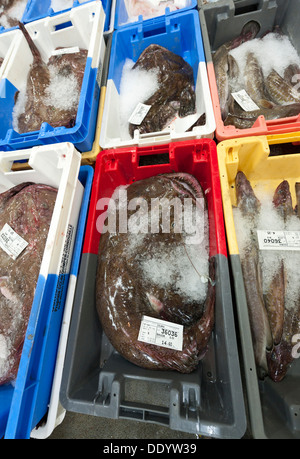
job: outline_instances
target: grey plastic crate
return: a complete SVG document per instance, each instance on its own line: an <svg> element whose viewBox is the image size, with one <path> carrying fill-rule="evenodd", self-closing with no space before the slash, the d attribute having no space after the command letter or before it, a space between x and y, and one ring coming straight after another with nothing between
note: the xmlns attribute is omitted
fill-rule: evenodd
<svg viewBox="0 0 300 459"><path fill-rule="evenodd" d="M61 403L67 410L102 417L118 419L131 419L165 425L175 430L220 438L240 438L244 435L247 424L236 341L227 258L223 255L217 255L216 260L217 269L216 290L216 322L208 352L200 363L198 369L192 373L185 375L169 371L156 371L146 370L130 363L117 353L108 341L99 324L94 300L97 259L96 254L83 254L82 258L69 335L60 395Z"/></svg>
<svg viewBox="0 0 300 459"><path fill-rule="evenodd" d="M244 129L236 129L233 125L225 126L221 114L218 91L212 58L212 54L223 44L239 36L244 26L251 21L256 21L260 27L257 37L261 37L278 26L284 34L288 36L300 56L300 29L299 24L300 0L220 0L220 1L198 6L203 42L207 65L207 69L216 125L215 137L220 141L251 136L291 133L299 131L299 115L273 120L266 120L263 116L258 118L252 127Z"/></svg>
<svg viewBox="0 0 300 459"><path fill-rule="evenodd" d="M200 11L204 11L205 25L208 35L208 43L204 43L206 53L212 52L217 50L219 46L232 39L238 36L245 24L251 21L256 21L260 26L260 31L258 36L262 36L268 31L272 30L275 25L283 25L285 13L289 8L288 4L294 1L292 0L220 0L216 2L199 5ZM294 3L300 5L299 0L295 0ZM283 31L288 32L286 31L283 26Z"/></svg>

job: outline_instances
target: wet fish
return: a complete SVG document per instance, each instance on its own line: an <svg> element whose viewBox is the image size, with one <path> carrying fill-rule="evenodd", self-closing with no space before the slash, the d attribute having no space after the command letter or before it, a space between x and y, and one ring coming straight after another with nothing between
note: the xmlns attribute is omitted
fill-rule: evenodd
<svg viewBox="0 0 300 459"><path fill-rule="evenodd" d="M257 365L260 370L267 371L267 366L266 351L272 348L272 336L266 308L264 302L263 296L262 277L258 247L255 234L255 222L249 242L244 254L241 254L241 262L250 322L255 359ZM257 219L261 206L260 202L255 195L249 181L243 172L239 171L235 179L236 187L237 207L240 209L242 214L251 218L251 221Z"/></svg>
<svg viewBox="0 0 300 459"><path fill-rule="evenodd" d="M299 82L300 76L300 69L298 65L296 64L291 64L285 69L284 74L284 79L290 84L295 84Z"/></svg>
<svg viewBox="0 0 300 459"><path fill-rule="evenodd" d="M268 93L273 101L277 104L283 105L287 104L298 103L300 102L300 96L291 84L290 84L283 78L273 69L269 74L265 80L265 86Z"/></svg>
<svg viewBox="0 0 300 459"><path fill-rule="evenodd" d="M277 343L267 357L268 361L269 374L272 380L279 382L284 378L290 366L294 359L293 352L293 348L295 344L292 338L300 333L300 295L298 299L290 304L285 303L284 316L282 330L282 335L279 343ZM290 204L291 198L286 191L283 191L283 200L282 207L284 214L289 215L292 213ZM296 182L297 213L300 218L299 208L300 200L300 184ZM285 197L287 202L285 204Z"/></svg>
<svg viewBox="0 0 300 459"><path fill-rule="evenodd" d="M266 121L276 119L290 117L299 115L300 111L300 103L292 103L294 104L283 105L285 106L277 105L270 109L264 108L250 112L246 112L238 108L233 111L235 112L230 111L224 122L224 125L233 125L239 129L244 129L251 128L259 116L263 115ZM235 102L235 107L237 105Z"/></svg>
<svg viewBox="0 0 300 459"><path fill-rule="evenodd" d="M18 127L18 132L23 133L39 130L43 122L46 122L53 127L65 127L70 128L74 126L76 122L78 103L74 103L71 108L59 108L49 101L49 89L51 82L51 68L55 70L56 75L61 76L75 75L78 88L81 88L87 56L87 51L82 49L77 53L58 55L51 56L47 64L43 62L41 55L31 37L23 24L19 23L19 26L23 33L27 41L33 56L33 62L30 68L27 79L26 96L26 104L24 113L20 114L17 121Z"/></svg>
<svg viewBox="0 0 300 459"><path fill-rule="evenodd" d="M255 103L259 106L263 108L273 108L273 104L267 100L267 97L265 93L265 89L264 78L263 73L258 61L253 52L249 52L247 55L244 76L245 89L248 94Z"/></svg>
<svg viewBox="0 0 300 459"><path fill-rule="evenodd" d="M215 285L215 273L214 258L209 258L209 235L204 233L203 240L194 246L187 245L186 234L174 230L174 215L170 207L170 232L150 232L149 228L154 222L152 216L147 224L145 234L138 234L118 232L114 234L107 231L102 234L100 238L96 284L96 307L104 332L116 350L129 361L144 368L166 370L174 370L184 373L188 373L194 370L205 353L214 325ZM126 188L128 203L134 198L140 204L142 197L149 205L156 199L191 198L194 206L197 198L205 200L202 188L195 178L187 174L175 173L156 176L133 183ZM141 319L144 315L183 325L183 342L182 351L143 342L138 340ZM136 216L133 212L128 210L128 223ZM203 216L208 225L206 204L203 209ZM195 280L193 295L192 293L191 279ZM179 269L184 265L186 269ZM165 266L166 270L162 275Z"/></svg>
<svg viewBox="0 0 300 459"><path fill-rule="evenodd" d="M284 263L281 259L280 265L272 280L265 297L265 302L268 313L272 334L273 340L275 347L281 340L283 331L285 304L285 299L286 277ZM293 209L291 193L288 181L284 180L278 186L275 191L273 199L273 204L281 219L286 222L289 216L293 215L294 211Z"/></svg>
<svg viewBox="0 0 300 459"><path fill-rule="evenodd" d="M6 223L29 244L24 251L14 260L0 247L0 384L8 383L16 378L22 351L27 326L30 314L39 272L57 193L56 189L45 185L28 183L28 182L16 186L1 194L0 195L0 230Z"/></svg>
<svg viewBox="0 0 300 459"><path fill-rule="evenodd" d="M229 52L243 43L254 38L259 31L260 27L255 21L251 21L246 24L242 30L240 35L232 40L220 46L213 55L213 61L219 98L221 114L223 120L225 119L228 113L228 106L229 88L231 77L237 78L238 67L232 56L229 57Z"/></svg>
<svg viewBox="0 0 300 459"><path fill-rule="evenodd" d="M160 131L166 127L170 121L177 116L182 117L195 113L196 108L195 105L196 98L194 88L193 68L180 56L159 45L152 44L143 51L133 67L133 69L138 68L146 70L155 69L157 73L159 88L144 104L152 106L140 125L133 124L129 123L129 132L132 137L136 128L140 133L155 132Z"/></svg>

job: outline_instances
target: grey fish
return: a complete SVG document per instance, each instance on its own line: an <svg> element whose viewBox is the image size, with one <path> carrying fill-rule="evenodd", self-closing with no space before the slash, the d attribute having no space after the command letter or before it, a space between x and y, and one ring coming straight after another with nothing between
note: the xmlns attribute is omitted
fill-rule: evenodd
<svg viewBox="0 0 300 459"><path fill-rule="evenodd" d="M282 105L276 105L272 108L261 108L257 110L250 112L246 112L238 108L230 111L224 122L224 125L233 125L239 129L246 129L251 128L259 116L263 115L266 120L270 120L289 117L296 116L300 113L300 103L292 103L294 104ZM235 102L235 108L237 105Z"/></svg>
<svg viewBox="0 0 300 459"><path fill-rule="evenodd" d="M290 84L295 84L299 81L300 75L300 69L298 65L296 64L291 64L285 69L284 74L284 79Z"/></svg>
<svg viewBox="0 0 300 459"><path fill-rule="evenodd" d="M96 307L104 332L116 350L129 361L139 366L150 369L171 370L188 373L194 370L205 353L214 325L215 289L214 283L215 275L214 258L207 258L207 271L209 280L205 285L205 293L202 299L184 295L177 285L183 273L175 269L166 287L160 283L165 280L156 276L146 275L145 267L151 262L156 266L161 265L161 254L166 254L170 270L176 261L174 257L177 250L181 253L192 272L197 276L200 273L193 271L198 268L192 263L183 233L175 232L171 223L169 234L161 231L156 233L146 232L140 241L131 232L111 234L107 231L101 235L100 239L96 283ZM160 175L132 183L126 188L128 201L144 198L150 204L155 199L164 197L168 199L191 197L193 202L198 197L205 200L200 184L189 174L175 173ZM183 346L181 351L139 341L138 336L143 315L183 325ZM210 243L205 236L202 243L206 246ZM132 217L132 213L128 213L128 222ZM175 221L172 213L171 222Z"/></svg>
<svg viewBox="0 0 300 459"><path fill-rule="evenodd" d="M300 102L300 96L295 90L291 84L290 84L283 78L273 69L269 74L265 80L266 89L272 100L277 104L283 105L287 104L298 103Z"/></svg>
<svg viewBox="0 0 300 459"><path fill-rule="evenodd" d="M145 104L152 106L140 125L129 124L129 132L132 137L136 128L141 133L155 132L160 131L166 127L170 121L177 116L182 117L195 113L196 109L196 98L194 88L194 79L192 67L180 56L159 45L152 44L143 51L132 68L138 68L146 70L154 69L157 71L159 88L151 97L144 101Z"/></svg>
<svg viewBox="0 0 300 459"><path fill-rule="evenodd" d="M28 183L23 183L12 188L0 195L0 230L6 223L29 244L15 261L0 247L0 333L2 348L6 358L0 362L0 384L4 384L16 379L28 322L30 314L39 272L57 193L57 189L44 185Z"/></svg>
<svg viewBox="0 0 300 459"><path fill-rule="evenodd" d="M272 338L270 326L266 309L263 297L262 276L257 243L254 232L256 227L254 222L252 235L244 254L241 257L241 262L250 322L255 360L259 370L267 371L267 366L266 351L272 348ZM258 216L261 205L254 193L249 181L243 172L239 171L236 177L236 187L237 205L244 216L248 216L255 220Z"/></svg>
<svg viewBox="0 0 300 459"><path fill-rule="evenodd" d="M225 120L228 113L228 103L229 91L230 77L237 78L238 67L232 56L229 57L229 51L252 39L256 36L259 31L259 26L255 21L251 21L246 24L242 30L240 35L232 40L220 46L213 55L213 61L219 98L222 119Z"/></svg>
<svg viewBox="0 0 300 459"><path fill-rule="evenodd" d="M244 74L245 89L248 94L257 105L264 108L272 108L273 104L266 99L264 79L263 73L258 61L253 52L248 52L246 60L246 64Z"/></svg>
<svg viewBox="0 0 300 459"><path fill-rule="evenodd" d="M277 272L276 272L265 296L265 302L268 313L273 339L275 347L281 340L283 331L285 304L285 296L286 280L285 269L283 259L281 262ZM293 215L294 211L293 210L292 199L288 181L284 180L278 186L275 191L273 199L273 204L278 214L283 221L286 222L289 216Z"/></svg>
<svg viewBox="0 0 300 459"><path fill-rule="evenodd" d="M282 328L281 333L280 341L275 343L272 351L267 354L268 368L268 372L270 377L273 381L278 382L284 378L293 359L292 351L294 344L292 340L294 335L300 333L300 298L292 305L285 304L283 319L282 318L282 311L277 312L277 318L278 322L277 326ZM280 211L281 216L285 219L289 216L293 214L292 201L289 189L288 181L284 181L278 188L282 188L278 191L277 189L274 197L277 201ZM300 184L296 184L297 210L299 209L300 197ZM297 216L300 216L299 211Z"/></svg>

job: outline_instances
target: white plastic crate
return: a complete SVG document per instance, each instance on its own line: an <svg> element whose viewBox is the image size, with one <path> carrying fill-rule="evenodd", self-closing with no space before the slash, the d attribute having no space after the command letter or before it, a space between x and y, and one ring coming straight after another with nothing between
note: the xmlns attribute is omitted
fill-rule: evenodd
<svg viewBox="0 0 300 459"><path fill-rule="evenodd" d="M88 50L84 76L81 89L75 126L70 128L60 127L53 128L46 123L42 124L39 131L18 134L13 128L13 113L15 93L23 87L26 82L30 67L33 62L32 53L26 40L20 30L8 64L5 68L1 78L0 87L6 89L5 99L0 106L0 115L5 119L0 128L0 149L5 150L15 150L49 143L70 141L81 151L88 151L93 144L100 89L99 87L105 51L105 45L103 34L105 16L101 2L88 2L70 10L52 17L48 17L26 24L26 28L41 54L43 60L46 64L57 47L68 48L80 48Z"/></svg>
<svg viewBox="0 0 300 459"><path fill-rule="evenodd" d="M25 429L45 414L49 400L60 330L61 320L64 309L63 291L68 285L70 268L78 220L84 188L78 179L81 158L80 154L70 142L56 145L43 146L15 152L1 152L0 159L0 192L4 192L11 187L27 181L37 183L42 183L54 187L58 190L38 279L22 352L17 378L12 389L13 393L6 430L7 438L14 438L18 435L19 429ZM27 160L31 169L20 171L12 171L13 162ZM0 385L0 391L5 387ZM72 231L68 231L71 225Z"/></svg>

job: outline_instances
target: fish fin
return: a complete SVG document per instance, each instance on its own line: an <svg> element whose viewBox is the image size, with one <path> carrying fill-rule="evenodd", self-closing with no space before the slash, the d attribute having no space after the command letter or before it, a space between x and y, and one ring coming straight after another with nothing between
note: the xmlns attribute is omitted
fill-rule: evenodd
<svg viewBox="0 0 300 459"><path fill-rule="evenodd" d="M268 100L264 99L260 99L258 102L258 103L261 108L270 109L274 108L275 104L272 102Z"/></svg>

